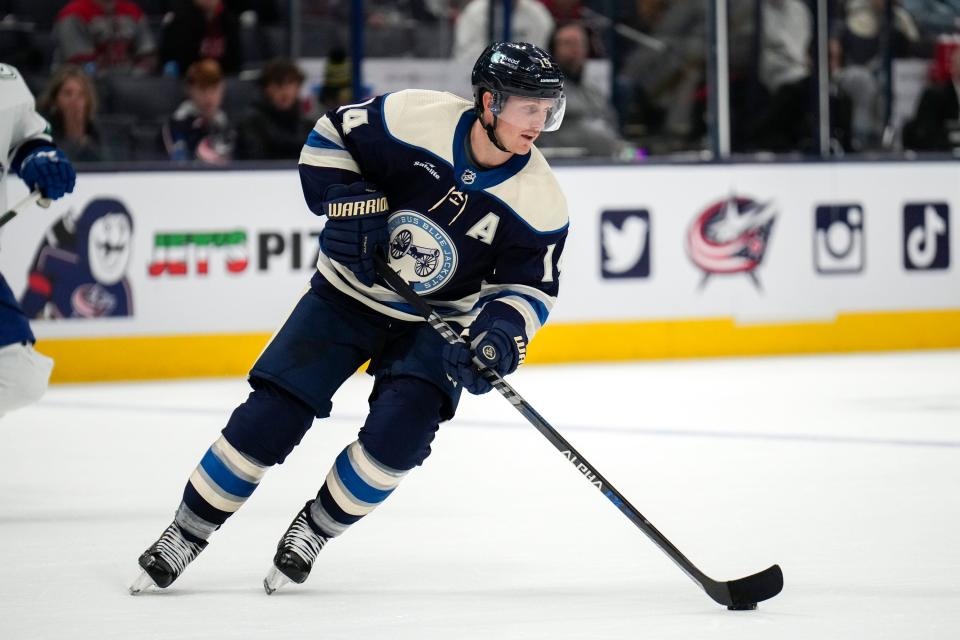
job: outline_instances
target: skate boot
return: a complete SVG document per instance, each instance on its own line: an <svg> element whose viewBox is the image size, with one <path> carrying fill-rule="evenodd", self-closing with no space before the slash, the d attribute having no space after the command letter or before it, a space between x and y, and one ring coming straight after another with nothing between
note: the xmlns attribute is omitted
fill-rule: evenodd
<svg viewBox="0 0 960 640"><path fill-rule="evenodd" d="M186 539L178 525L174 521L163 533L157 541L140 556L138 562L143 572L130 588L130 592L133 596L153 585L160 588L165 588L171 584L208 544L205 540L198 543Z"/></svg>
<svg viewBox="0 0 960 640"><path fill-rule="evenodd" d="M307 579L315 559L327 541L327 537L317 534L308 524L309 512L312 501L310 501L297 515L279 542L273 561L273 565L263 583L265 591L269 595L289 582L302 583Z"/></svg>

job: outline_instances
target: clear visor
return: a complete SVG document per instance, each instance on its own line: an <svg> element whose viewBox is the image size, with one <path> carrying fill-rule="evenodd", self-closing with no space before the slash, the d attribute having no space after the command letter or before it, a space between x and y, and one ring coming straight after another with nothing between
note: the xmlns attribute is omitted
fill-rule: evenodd
<svg viewBox="0 0 960 640"><path fill-rule="evenodd" d="M494 114L500 119L523 130L542 132L556 131L561 125L565 110L565 97L562 93L559 98L540 98L520 96L511 96L496 92L490 110Z"/></svg>

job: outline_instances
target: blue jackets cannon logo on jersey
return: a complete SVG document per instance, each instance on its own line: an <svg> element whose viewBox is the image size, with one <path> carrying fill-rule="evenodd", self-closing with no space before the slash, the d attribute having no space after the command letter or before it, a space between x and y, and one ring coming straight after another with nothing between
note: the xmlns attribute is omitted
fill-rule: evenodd
<svg viewBox="0 0 960 640"><path fill-rule="evenodd" d="M446 232L428 218L414 211L402 210L391 215L388 222L390 234L389 261L391 265L406 281L410 282L416 292L422 294L439 289L450 279L456 270L458 258L456 247Z"/></svg>

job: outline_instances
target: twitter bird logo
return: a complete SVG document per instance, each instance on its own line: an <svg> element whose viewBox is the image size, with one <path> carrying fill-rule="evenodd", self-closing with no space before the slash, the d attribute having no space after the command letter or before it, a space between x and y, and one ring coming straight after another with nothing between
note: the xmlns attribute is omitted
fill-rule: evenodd
<svg viewBox="0 0 960 640"><path fill-rule="evenodd" d="M650 221L649 212L645 210L608 210L601 213L601 269L603 278L647 278L650 274L650 253L649 249Z"/></svg>

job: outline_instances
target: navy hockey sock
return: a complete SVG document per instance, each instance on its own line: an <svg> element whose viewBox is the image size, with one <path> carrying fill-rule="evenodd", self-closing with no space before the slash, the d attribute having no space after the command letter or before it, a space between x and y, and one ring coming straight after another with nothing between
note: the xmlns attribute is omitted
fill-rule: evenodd
<svg viewBox="0 0 960 640"><path fill-rule="evenodd" d="M204 541L236 511L241 507L254 491L268 468L283 461L311 426L314 414L308 406L286 391L270 382L253 377L250 382L254 389L247 400L235 409L221 436L208 450L187 483L175 520L185 533Z"/></svg>
<svg viewBox="0 0 960 640"><path fill-rule="evenodd" d="M192 474L185 489L183 499L176 515L175 520L184 533L204 541L231 515L240 508L256 488L268 467L238 451L222 435L208 450Z"/></svg>
<svg viewBox="0 0 960 640"><path fill-rule="evenodd" d="M408 472L390 468L374 459L359 441L355 441L339 454L316 499L310 506L310 514L315 530L328 538L340 535L352 524L370 512L386 499Z"/></svg>

